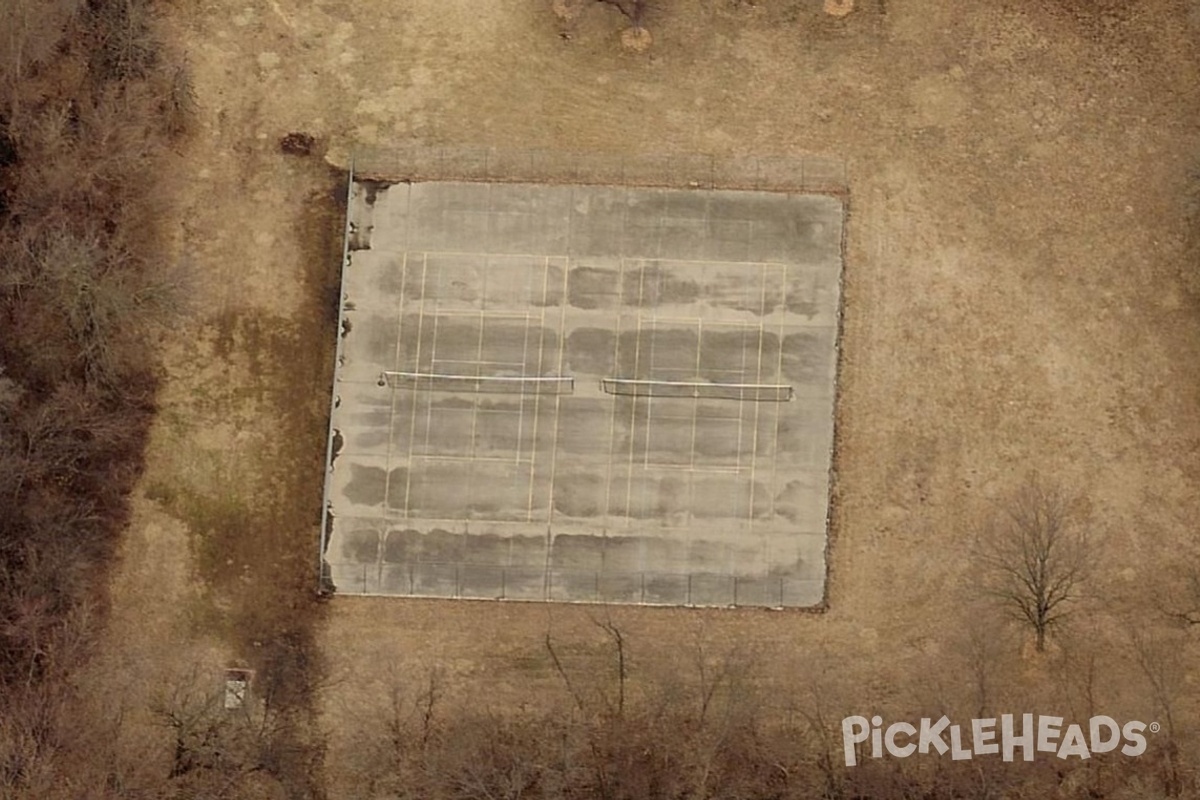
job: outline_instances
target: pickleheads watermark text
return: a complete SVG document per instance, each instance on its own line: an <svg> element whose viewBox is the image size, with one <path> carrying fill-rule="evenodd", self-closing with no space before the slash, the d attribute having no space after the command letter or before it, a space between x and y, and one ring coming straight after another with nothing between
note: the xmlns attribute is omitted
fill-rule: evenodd
<svg viewBox="0 0 1200 800"><path fill-rule="evenodd" d="M870 758L883 758L885 753L897 758L905 758L915 753L944 755L949 752L952 760L967 760L979 756L999 755L1008 763L1019 757L1025 761L1033 761L1037 753L1050 753L1061 759L1071 758L1088 759L1091 755L1119 750L1121 754L1132 757L1141 755L1148 748L1145 732L1158 733L1159 723L1148 724L1134 720L1121 724L1107 715L1092 716L1085 727L1072 723L1064 728L1063 717L1027 714L1019 715L1004 714L997 718L974 719L966 726L954 725L946 715L935 721L924 717L916 725L903 721L891 723L884 728L882 717L848 716L841 722L846 766L855 766L860 756L860 745L870 740Z"/></svg>

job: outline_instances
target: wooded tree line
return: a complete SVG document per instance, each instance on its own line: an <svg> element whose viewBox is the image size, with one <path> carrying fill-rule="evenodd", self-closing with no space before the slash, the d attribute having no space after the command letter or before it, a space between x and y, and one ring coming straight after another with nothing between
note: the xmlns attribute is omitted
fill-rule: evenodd
<svg viewBox="0 0 1200 800"><path fill-rule="evenodd" d="M67 675L83 654L104 604L102 578L128 514L127 495L140 471L148 426L154 412L158 371L147 340L154 322L174 313L177 273L163 263L162 228L154 199L159 156L186 132L192 99L186 71L162 53L153 29L152 4L143 0L8 0L0 5L0 698L0 795L36 797L72 720L63 718L70 694Z"/></svg>

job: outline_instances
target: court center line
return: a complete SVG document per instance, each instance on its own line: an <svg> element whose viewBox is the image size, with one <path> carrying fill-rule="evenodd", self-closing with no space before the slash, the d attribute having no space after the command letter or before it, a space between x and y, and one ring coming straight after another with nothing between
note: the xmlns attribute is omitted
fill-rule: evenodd
<svg viewBox="0 0 1200 800"><path fill-rule="evenodd" d="M477 392L472 400L472 415L471 432L469 449L471 461L467 466L466 490L463 496L468 507L463 518L470 518L469 506L473 499L474 479L474 464L477 454L478 423L481 399ZM480 306L477 312L479 324L479 332L477 343L476 363L483 361L483 344L485 336L485 317L487 310L488 273L486 253L481 278ZM491 196L491 185L486 188L488 195L488 209L490 222ZM480 376L483 370L476 368L476 376ZM525 315L516 315L520 318Z"/></svg>
<svg viewBox="0 0 1200 800"><path fill-rule="evenodd" d="M740 472L742 461L743 434L745 411L745 392L739 392L738 403L738 421L735 448L735 463ZM746 366L747 356L746 338L742 336L739 340L741 352L741 368L744 376ZM752 515L753 491L753 474L750 478L750 491L748 495L747 522Z"/></svg>
<svg viewBox="0 0 1200 800"><path fill-rule="evenodd" d="M472 495L474 472L473 466L477 453L476 443L480 405L480 394L475 394L472 403L472 416L470 446L470 453L471 463L467 467L466 491L463 496L468 507L465 511L464 518L469 519L470 513L469 506L473 499ZM479 318L479 334L477 342L477 361L482 360L485 322L481 311ZM486 271L485 269L483 297L486 297Z"/></svg>
<svg viewBox="0 0 1200 800"><path fill-rule="evenodd" d="M604 515L606 529L612 525L611 512L611 498L614 473L614 465L616 458L616 425L619 413L619 401L614 399L611 407L610 420L609 451L607 466L607 474ZM618 307L611 373L618 374L620 369L621 343L621 336L623 315ZM619 271L617 285L618 297L624 291L624 271L625 261L622 257L618 262Z"/></svg>
<svg viewBox="0 0 1200 800"><path fill-rule="evenodd" d="M776 421L773 444L772 463L771 498L770 511L772 518L775 514L775 499L778 482L779 436L783 411L782 402L776 410ZM779 330L777 373L777 381L782 382L783 378L782 368L785 334L785 319L780 321ZM787 291L787 276L786 269L782 272L781 287L781 305L786 309Z"/></svg>
<svg viewBox="0 0 1200 800"><path fill-rule="evenodd" d="M406 470L403 515L404 520L410 518L410 503L412 476L412 465L415 446L415 428L420 396L417 392L412 394L413 399L408 440L408 466ZM426 256L422 253L421 302L418 306L418 321L414 361L417 369L420 369L420 360L424 319L426 285L428 274L428 264Z"/></svg>
<svg viewBox="0 0 1200 800"><path fill-rule="evenodd" d="M688 498L686 515L685 519L689 524L695 519L695 507L697 495L695 476L695 454L697 427L700 402L699 397L693 397L692 404L690 445L688 465L686 469L688 473ZM688 320L689 324L694 321L697 327L697 348L692 380L699 382L700 378L702 343L702 318L696 318L692 320Z"/></svg>
<svg viewBox="0 0 1200 800"><path fill-rule="evenodd" d="M643 463L643 469L648 465L651 446L653 395L647 395L645 399L646 403L645 423L646 433ZM655 347L657 335L657 304L651 309L651 322L649 356L649 366L647 372L648 378L652 380L655 373ZM662 298L662 288L663 272L659 270L656 277L656 298Z"/></svg>
<svg viewBox="0 0 1200 800"><path fill-rule="evenodd" d="M540 422L540 393L534 393L534 412L529 474L529 483L527 501L527 521L532 522L532 510L535 492L535 474L538 438ZM545 325L548 296L549 270L549 257L545 257L543 263L543 277L541 311L539 325L539 338L538 353L536 365L536 374L540 376L544 372L543 365L546 329Z"/></svg>
<svg viewBox="0 0 1200 800"><path fill-rule="evenodd" d="M563 395L555 394L554 399L553 435L552 440L550 462L551 467L549 480L547 525L548 535L553 518L554 510L554 494L557 465L557 451L559 424L559 417ZM565 320L567 305L567 285L568 267L564 266L563 273L562 302L560 306L558 361L557 369L558 374L562 374L566 348ZM549 541L547 547L548 559L550 548Z"/></svg>
<svg viewBox="0 0 1200 800"><path fill-rule="evenodd" d="M626 500L625 515L628 527L632 525L631 509L632 503L633 461L636 448L637 432L636 422L638 398L634 397L631 404L630 435L627 482L626 488L627 494ZM636 318L635 349L633 367L633 374L636 378L639 374L640 353L642 329L642 315L644 292L645 264L643 260L639 273L639 284L638 303L636 307Z"/></svg>
<svg viewBox="0 0 1200 800"><path fill-rule="evenodd" d="M391 391L391 411L388 418L388 441L387 454L385 460L385 480L383 510L383 518L386 520L390 506L389 502L393 452L397 410L400 395L394 387L389 387ZM401 258L401 285L398 306L398 318L396 326L396 343L392 367L399 367L402 354L402 346L404 311L404 289L407 278L408 253L404 253Z"/></svg>
<svg viewBox="0 0 1200 800"><path fill-rule="evenodd" d="M758 459L758 443L761 403L754 403L754 424L749 472L750 472L750 502L748 526L752 532L754 521L754 504L756 496L756 467ZM758 329L757 361L756 370L756 381L763 383L762 371L763 349L765 338L764 326L760 321ZM765 315L766 297L766 267L761 267L760 272L760 280L761 290L760 309ZM739 442L741 433L740 421L739 423Z"/></svg>
<svg viewBox="0 0 1200 800"><path fill-rule="evenodd" d="M522 448L521 439L524 428L524 416L527 393L524 389L524 380L527 376L526 364L528 359L531 315L527 314L523 334L523 347L521 367L522 389L518 409L519 414L515 447L517 461L520 462Z"/></svg>
<svg viewBox="0 0 1200 800"><path fill-rule="evenodd" d="M430 394L425 394L427 411L423 447L427 452L430 447L430 440L432 436L434 403ZM439 318L438 311L438 300L435 296L433 314L433 328L430 340L430 359L432 372L432 364L436 359L436 351L438 339Z"/></svg>

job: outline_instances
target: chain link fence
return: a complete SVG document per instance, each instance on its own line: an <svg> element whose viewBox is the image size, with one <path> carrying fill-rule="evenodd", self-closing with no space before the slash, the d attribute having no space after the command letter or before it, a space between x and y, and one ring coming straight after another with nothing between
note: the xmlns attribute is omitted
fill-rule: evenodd
<svg viewBox="0 0 1200 800"><path fill-rule="evenodd" d="M842 195L848 192L848 170L844 160L816 155L752 156L585 154L538 150L514 151L480 148L421 146L356 149L352 156L353 171L357 180L410 181L450 181L604 185L672 188L727 189Z"/></svg>
<svg viewBox="0 0 1200 800"><path fill-rule="evenodd" d="M331 420L326 466L325 509L321 530L321 590L349 594L447 598L718 607L812 608L823 603L823 575L755 576L636 572L610 573L548 566L500 566L442 562L358 563L329 560L327 550L331 523L330 496L334 433ZM845 196L848 192L849 175L845 161L822 156L606 155L431 146L360 148L352 154L347 190L349 203L356 182L447 181L745 190ZM348 219L343 266L348 261L350 228ZM338 403L335 384L332 403Z"/></svg>
<svg viewBox="0 0 1200 800"><path fill-rule="evenodd" d="M431 561L395 563L344 563L331 565L332 578L339 594L377 595L440 598L715 607L812 607L821 601L822 581L794 576L737 576L707 573L607 572L543 566L507 566Z"/></svg>

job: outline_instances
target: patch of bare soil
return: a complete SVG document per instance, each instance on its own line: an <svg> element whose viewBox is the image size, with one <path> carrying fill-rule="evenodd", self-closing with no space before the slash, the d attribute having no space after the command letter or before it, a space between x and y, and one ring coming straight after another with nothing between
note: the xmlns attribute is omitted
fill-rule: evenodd
<svg viewBox="0 0 1200 800"><path fill-rule="evenodd" d="M188 619L182 595L200 592L205 623L182 642L211 642L233 659L274 669L262 653L303 654L301 709L311 701L323 712L319 732L306 717L302 736L328 735L327 787L370 797L391 768L386 746L396 708L419 709L435 674L448 707L505 710L572 701L544 644L548 630L577 675L610 675L614 652L596 617L624 631L637 680L657 686L684 652L753 653L747 679L771 689L773 713L834 732L847 711L907 719L943 709L962 720L992 709L1153 719L1172 711L1177 727L1169 746L1195 759L1194 640L1159 624L1147 597L1189 539L1196 514L1198 344L1190 181L1197 146L1197 56L1182 4L1161 0L1131 6L1014 2L966 10L939 2L863 3L841 18L813 2L694 0L656 7L645 20L655 42L641 54L618 46L622 15L597 3L574 18L567 38L549 4L440 0L404 4L300 3L180 5L171 15L196 69L205 130L188 153L178 207L182 246L209 277L201 320L168 345L171 381L145 484L164 484L128 541L193 541L190 569L203 587L172 593L167 618ZM755 155L814 152L844 156L852 173L847 237L830 609L822 615L336 599L323 621L302 599L304 575L315 583L315 523L331 330L316 324L308 270L323 268L306 231L334 224L325 175L277 151L278 138L297 129L319 137L339 165L357 147L407 142L608 153ZM1092 523L1108 536L1091 593L1051 655L1022 656L1022 635L982 598L966 541L990 504L1034 468L1089 497ZM160 664L186 664L191 643L170 644L132 627L120 649ZM161 574L129 558L142 588L117 582L133 619L138 595L163 592ZM308 665L324 661L328 675L317 694ZM286 598L296 598L295 615L273 616Z"/></svg>
<svg viewBox="0 0 1200 800"><path fill-rule="evenodd" d="M824 5L825 12L836 17L843 17L854 11L854 0L825 0Z"/></svg>
<svg viewBox="0 0 1200 800"><path fill-rule="evenodd" d="M219 786L245 797L321 797L321 736L313 720L313 699L324 665L313 636L322 613L315 590L316 550L344 215L345 177L321 162L318 139L287 125L258 132L252 109L217 107L226 65L196 59L195 78L202 109L197 132L175 159L169 212L175 221L175 254L195 272L191 312L160 344L167 375L139 496L112 587L112 619L103 649L85 679L107 708L121 709L126 773L173 786L185 796L208 796ZM248 705L238 712L223 711L226 667L252 670Z"/></svg>

